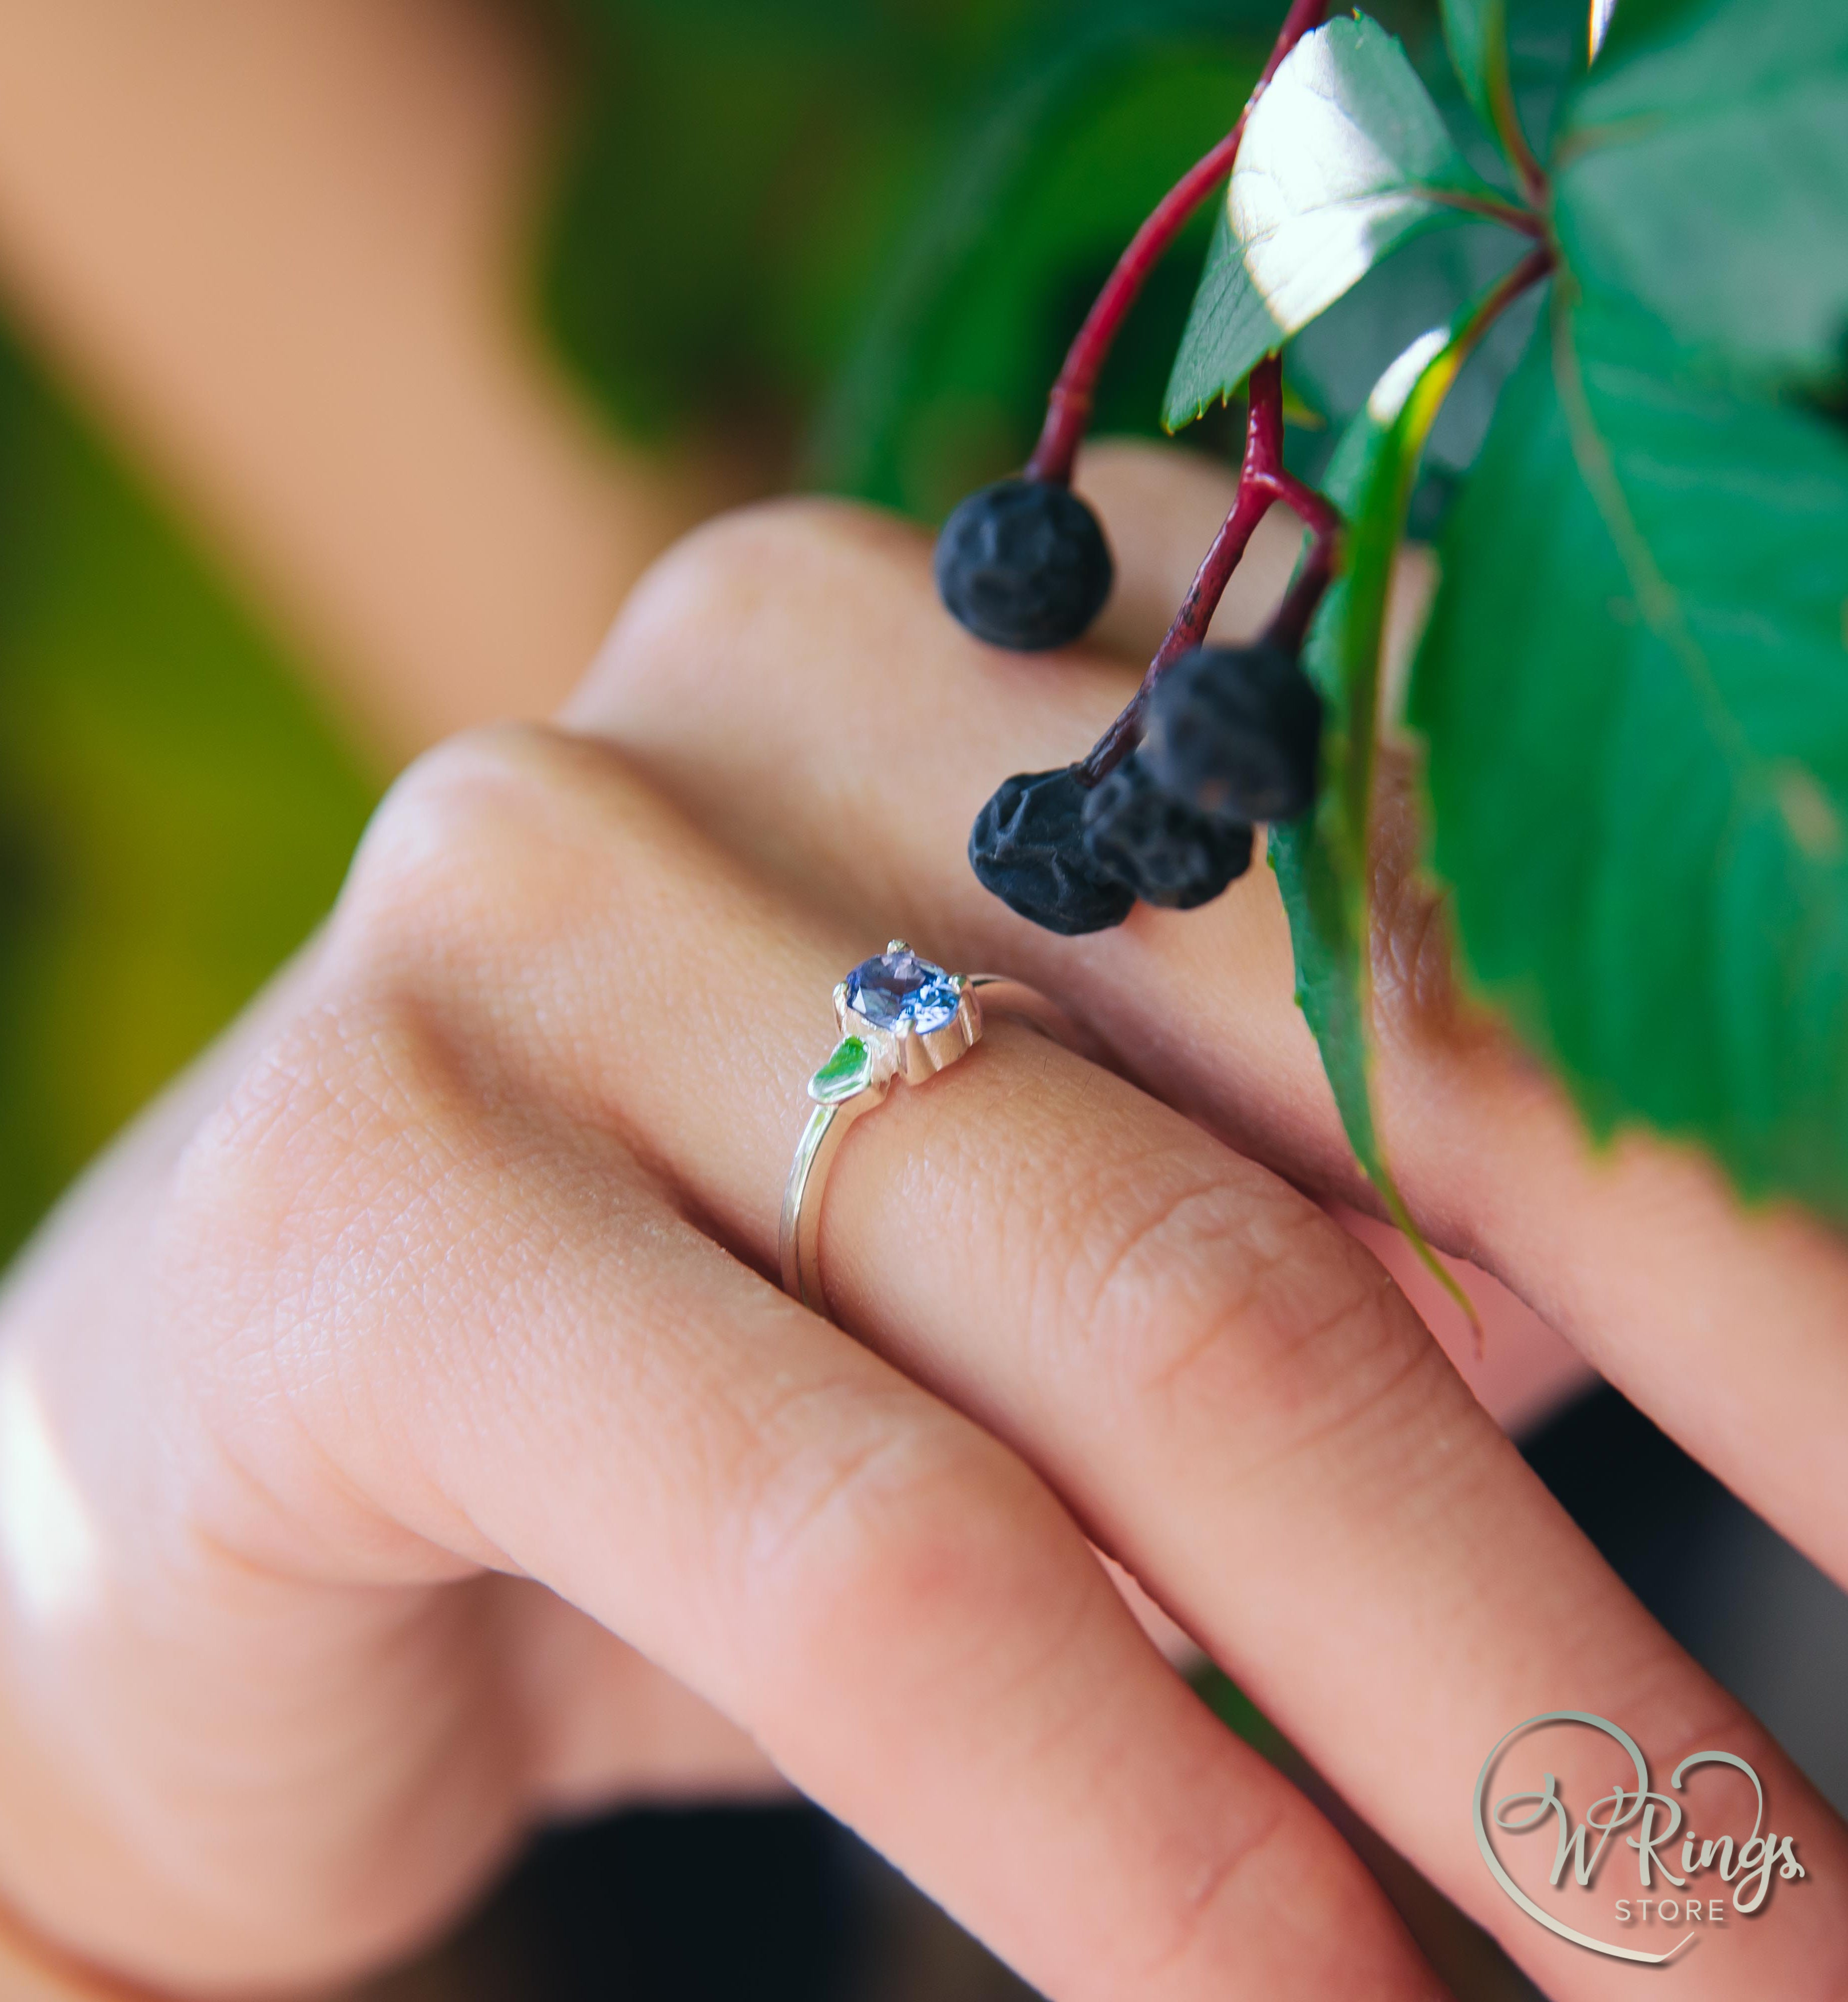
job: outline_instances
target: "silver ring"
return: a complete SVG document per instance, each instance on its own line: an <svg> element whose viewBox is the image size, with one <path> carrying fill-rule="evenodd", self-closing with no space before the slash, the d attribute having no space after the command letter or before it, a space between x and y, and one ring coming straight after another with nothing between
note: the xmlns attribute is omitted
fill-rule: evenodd
<svg viewBox="0 0 1848 2002"><path fill-rule="evenodd" d="M1083 1040L1065 1013L1035 989L1002 975L954 974L919 956L903 940L893 940L884 954L863 962L835 988L833 1000L841 1040L807 1085L813 1107L797 1149L785 1191L779 1228L779 1264L783 1289L817 1313L827 1313L819 1268L819 1227L825 1186L840 1142L856 1118L882 1102L894 1081L919 1084L961 1059L981 1040L985 1010L1018 1016L1070 1048Z"/></svg>

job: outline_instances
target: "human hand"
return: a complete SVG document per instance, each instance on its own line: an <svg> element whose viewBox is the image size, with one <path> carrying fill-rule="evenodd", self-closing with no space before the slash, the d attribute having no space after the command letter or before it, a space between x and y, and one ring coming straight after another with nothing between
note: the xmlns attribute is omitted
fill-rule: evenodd
<svg viewBox="0 0 1848 2002"><path fill-rule="evenodd" d="M329 932L233 1042L82 1191L13 1281L5 1306L0 1546L10 1584L0 1676L0 1887L37 1927L96 1961L194 1992L307 1985L378 1961L439 1924L537 1815L636 1791L766 1783L769 1762L863 1832L1053 1997L1435 1993L1372 1881L1302 1797L1207 1714L1126 1613L1085 1539L1113 1550L1413 1859L1504 1937L1560 1998L1608 1993L1609 1972L1508 1924L1470 1850L1463 1803L1487 1746L1564 1689L1655 1743L1718 1736L1763 1772L1819 1878L1840 1882L1848 1842L1775 1747L1637 1609L1518 1460L1365 1253L1288 1185L1133 1086L999 1020L970 1059L856 1127L828 1196L823 1261L842 1334L769 1285L779 1200L835 978L894 929L859 908L885 897L926 947L1037 975L1186 1081L1177 1013L1096 941L1053 957L962 895L961 794L1061 721L1057 701L1114 702L1117 671L1099 662L1006 668L1020 713L955 707L993 665L939 623L912 538L842 511L790 509L713 530L659 573L584 691L575 720L630 747L528 731L465 739L417 767L381 813ZM1792 1997L1830 1993L1848 1957L1841 1924L1811 1899L1754 1942L1753 1981ZM1738 1992L1718 1955L1679 1976L1690 1997ZM700 807L688 817L637 774L637 759Z"/></svg>
<svg viewBox="0 0 1848 2002"><path fill-rule="evenodd" d="M762 888L599 746L537 731L464 739L413 771L379 815L330 930L240 1033L82 1189L10 1284L0 1360L0 1551L9 1587L0 1669L0 1887L30 1925L96 1963L194 1994L298 1988L372 1965L440 1925L537 1815L626 1796L765 1786L776 1765L877 1841L1057 1996L1272 1993L1296 1981L1384 1998L1435 1992L1379 1892L1313 1809L1204 1709L1131 1618L1067 1509L1020 1454L760 1278L832 985L856 942ZM1156 1157L1211 1144L1132 1089L999 1020L955 1079L886 1107L829 1200L830 1257L873 1250L916 1202L894 1277L982 1314L973 1254L998 1255L1003 1188L1090 1126ZM1295 1201L1260 1178L1252 1222L1292 1267ZM931 1174L963 1167L954 1202L906 1188L918 1148Z"/></svg>

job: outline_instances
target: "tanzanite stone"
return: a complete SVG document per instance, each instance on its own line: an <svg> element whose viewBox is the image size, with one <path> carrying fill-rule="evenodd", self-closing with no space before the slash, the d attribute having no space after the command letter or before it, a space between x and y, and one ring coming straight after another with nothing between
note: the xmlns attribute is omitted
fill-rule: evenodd
<svg viewBox="0 0 1848 2002"><path fill-rule="evenodd" d="M955 1018L961 997L946 970L906 949L887 952L861 963L848 976L846 984L848 1008L867 1022L893 1034L906 1021L920 1035L943 1027Z"/></svg>

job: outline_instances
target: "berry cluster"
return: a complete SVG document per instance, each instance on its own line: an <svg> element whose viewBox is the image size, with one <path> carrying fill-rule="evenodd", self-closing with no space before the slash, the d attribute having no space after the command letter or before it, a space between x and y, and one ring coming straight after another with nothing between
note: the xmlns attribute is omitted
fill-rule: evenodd
<svg viewBox="0 0 1848 2002"><path fill-rule="evenodd" d="M1303 635L1334 569L1341 523L1330 504L1283 467L1281 361L1274 354L1250 375L1246 445L1236 500L1134 699L1086 759L1058 769L1009 777L982 809L970 836L969 858L978 880L1015 910L1048 929L1072 935L1120 924L1137 902L1191 909L1216 897L1250 865L1256 824L1299 816L1314 803L1322 703L1298 661ZM1186 219L1231 171L1250 105L1231 132L1172 190L1135 235L1080 330L1050 396L1045 427L1023 474L972 494L948 517L936 549L935 576L945 606L978 639L1018 651L1058 648L1081 637L1103 607L1112 584L1111 557L1097 518L1069 483L1099 370L1131 302ZM1276 502L1291 506L1310 531L1311 547L1288 596L1264 638L1240 649L1205 645L1206 627L1260 520ZM1258 90L1324 9L1324 0L1294 0Z"/></svg>
<svg viewBox="0 0 1848 2002"><path fill-rule="evenodd" d="M1313 804L1321 720L1320 700L1292 655L1273 640L1243 648L1198 647L1176 661L1150 690L1141 741L1094 780L1081 764L1008 779L984 807L970 836L969 857L979 881L1017 912L1048 929L1070 934L1120 923L1138 900L1165 908L1191 909L1213 899L1250 865L1255 822L1292 818Z"/></svg>

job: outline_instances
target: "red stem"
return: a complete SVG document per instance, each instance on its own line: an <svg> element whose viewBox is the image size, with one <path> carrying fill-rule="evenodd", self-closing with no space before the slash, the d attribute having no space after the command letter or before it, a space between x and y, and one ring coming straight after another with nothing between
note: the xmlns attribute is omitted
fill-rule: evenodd
<svg viewBox="0 0 1848 2002"><path fill-rule="evenodd" d="M1313 537L1307 558L1272 621L1266 637L1293 655L1300 650L1309 628L1333 576L1338 535L1320 533Z"/></svg>
<svg viewBox="0 0 1848 2002"><path fill-rule="evenodd" d="M1498 37L1491 51L1487 79L1491 118L1506 156L1512 163L1526 200L1534 210L1545 211L1550 202L1549 177L1527 141L1514 98L1505 33Z"/></svg>
<svg viewBox="0 0 1848 2002"><path fill-rule="evenodd" d="M1074 340L1051 393L1043 431L1023 472L1026 478L1069 484L1077 450L1090 420L1097 378L1124 320L1152 271L1193 214L1231 170L1251 109L1287 54L1303 34L1321 23L1327 0L1293 0L1266 66L1232 131L1178 181L1142 225L1121 255Z"/></svg>
<svg viewBox="0 0 1848 2002"><path fill-rule="evenodd" d="M1084 784L1096 785L1140 741L1147 705L1155 685L1172 662L1204 643L1212 616L1260 520L1276 502L1288 505L1309 529L1310 551L1265 635L1293 653L1299 650L1337 567L1344 526L1338 511L1326 497L1289 473L1282 465L1281 358L1274 353L1254 368L1249 378L1247 441L1235 501L1134 696L1076 769ZM1550 247L1543 243L1508 271L1481 301L1459 337L1466 353L1514 299L1548 274L1555 262Z"/></svg>
<svg viewBox="0 0 1848 2002"><path fill-rule="evenodd" d="M1520 233L1538 239L1544 235L1545 226L1541 217L1532 210L1515 203L1423 185L1419 190L1421 197L1437 206L1450 208L1496 221Z"/></svg>
<svg viewBox="0 0 1848 2002"><path fill-rule="evenodd" d="M1281 358L1273 354L1254 368L1249 379L1246 448L1236 499L1134 697L1078 769L1085 783L1095 784L1112 769L1139 741L1148 700L1157 681L1174 661L1204 644L1212 616L1256 529L1272 505L1280 501L1290 507L1308 526L1313 539L1309 556L1273 625L1271 635L1292 646L1298 644L1331 576L1341 527L1340 514L1324 497L1285 471L1282 463Z"/></svg>

